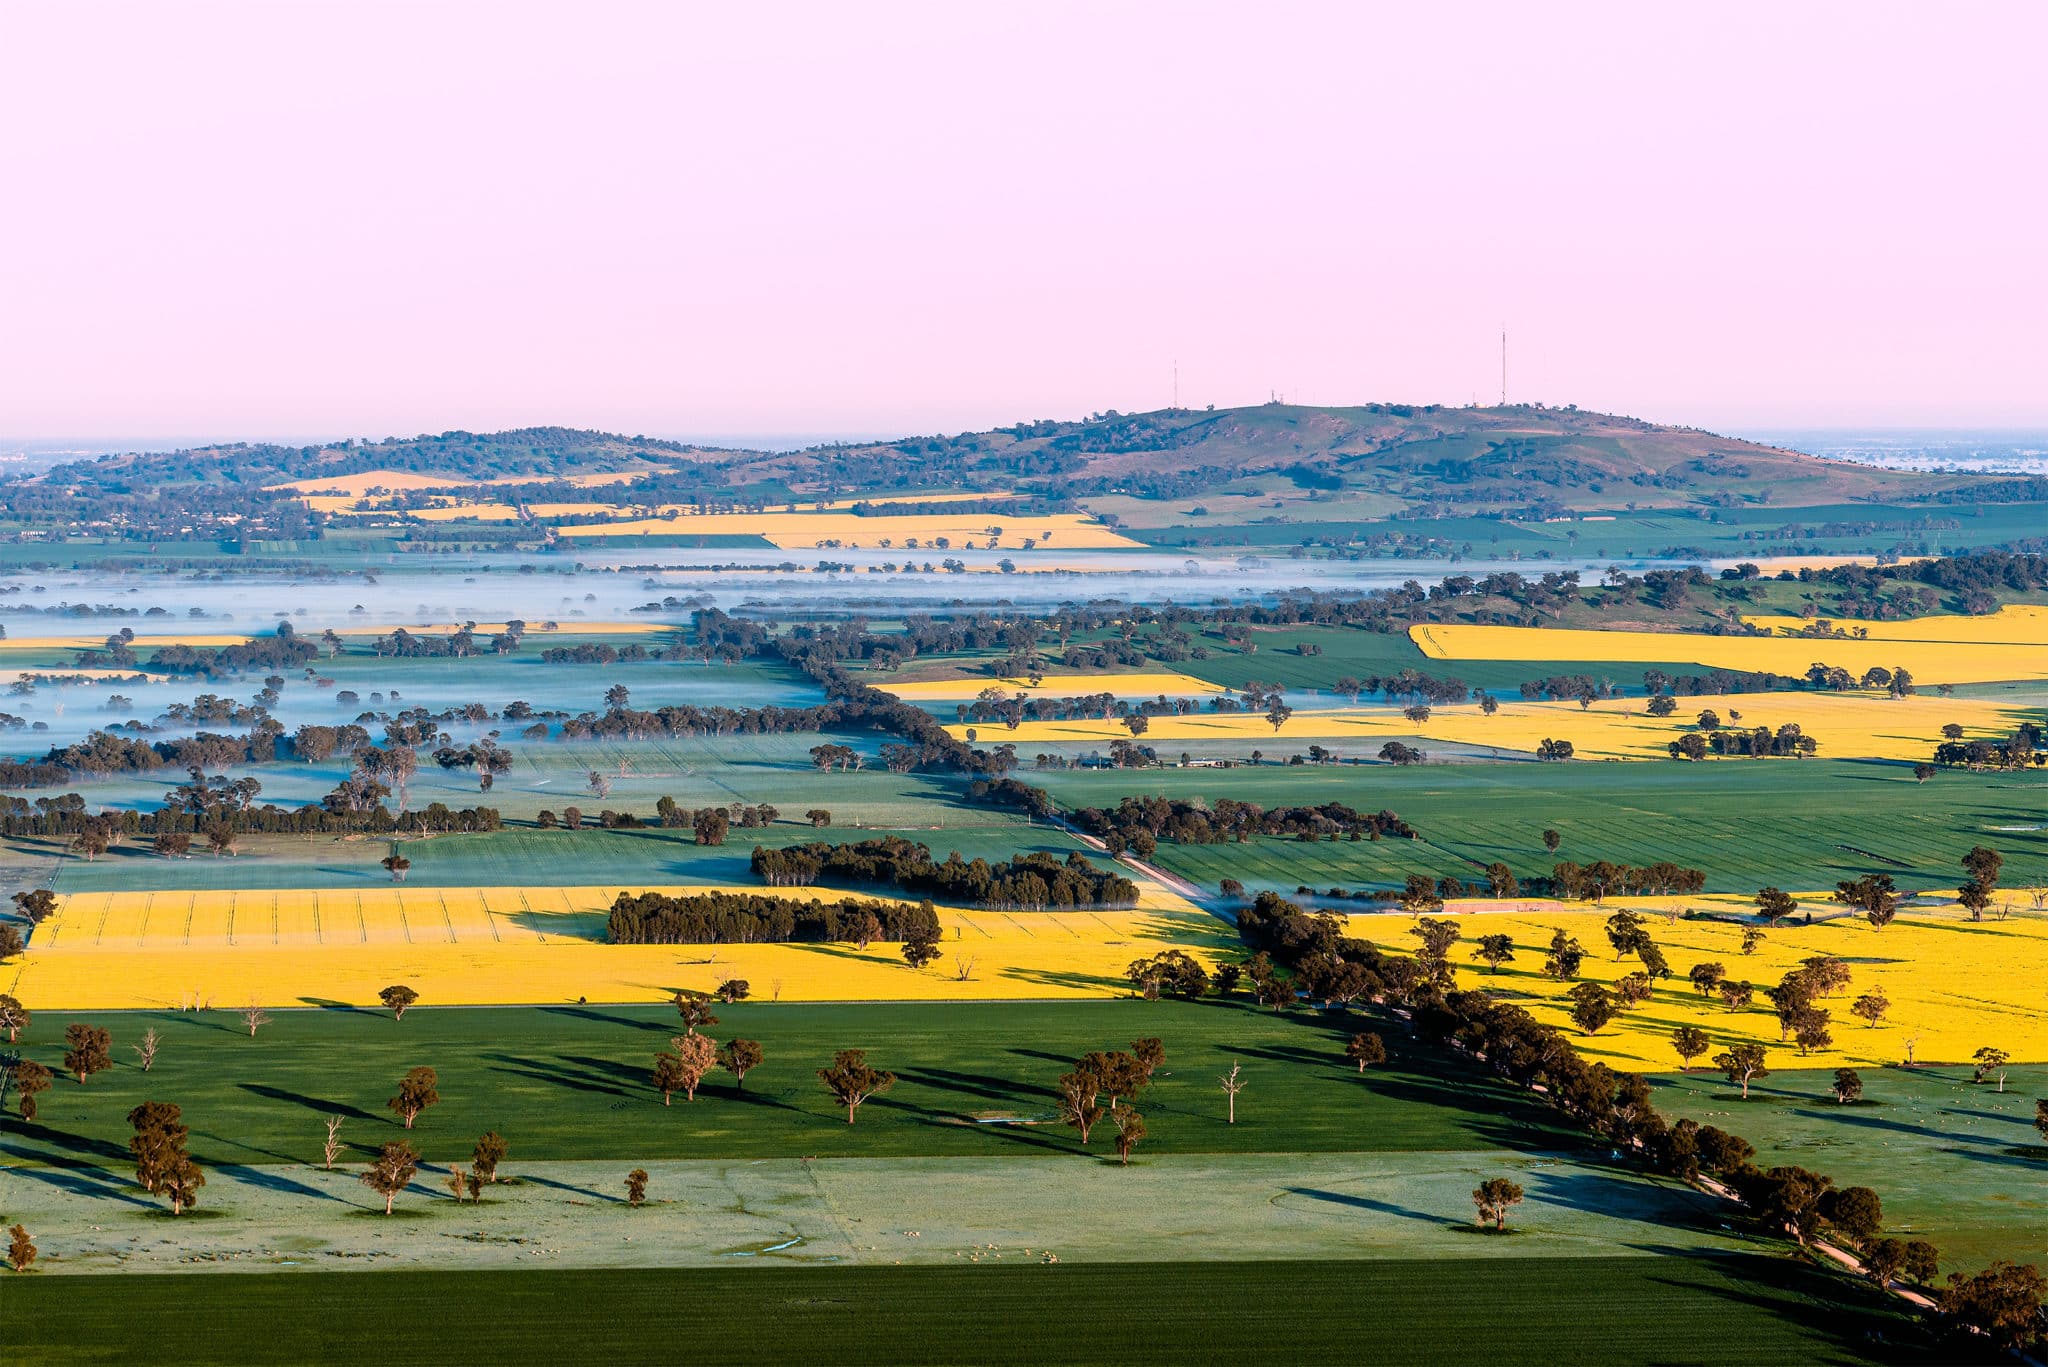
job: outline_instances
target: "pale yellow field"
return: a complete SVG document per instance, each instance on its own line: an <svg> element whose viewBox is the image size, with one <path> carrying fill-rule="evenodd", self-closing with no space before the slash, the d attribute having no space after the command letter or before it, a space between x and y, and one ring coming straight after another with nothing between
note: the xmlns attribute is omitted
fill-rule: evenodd
<svg viewBox="0 0 2048 1367"><path fill-rule="evenodd" d="M103 649L109 635L117 634L118 629L97 635L20 636L10 635L0 642L0 651L37 648L63 650ZM251 638L247 633L237 634L216 634L138 635L131 646L138 652L160 646L217 647L244 644Z"/></svg>
<svg viewBox="0 0 2048 1367"><path fill-rule="evenodd" d="M2026 643L1952 643L1943 641L1825 640L1574 629L1453 624L1411 626L1410 637L1426 656L1441 660L1578 660L1623 662L1668 660L1691 661L1707 667L1801 675L1816 661L1860 674L1873 667L1909 669L1920 686L2048 678L2048 639Z"/></svg>
<svg viewBox="0 0 2048 1367"><path fill-rule="evenodd" d="M303 479L265 487L274 490L291 490L308 495L354 500L368 496L369 490L377 488L393 491L471 487L478 484L494 487L513 487L542 483L564 483L585 488L627 483L651 471L637 470L593 473L543 479L539 477L503 477L475 481L403 471L381 470L347 475Z"/></svg>
<svg viewBox="0 0 2048 1367"><path fill-rule="evenodd" d="M1220 685L1176 672L1044 675L1041 684L1033 689L1028 679L973 677L896 683L876 686L903 699L972 699L991 685L1011 695L1021 693L1033 698L1080 696L1108 692L1122 697L1185 696L1226 692Z"/></svg>
<svg viewBox="0 0 2048 1367"><path fill-rule="evenodd" d="M432 522L457 520L512 521L521 517L521 506L502 503L470 503L451 501L446 505L408 510L406 515L419 520ZM589 516L611 517L623 511L618 505L593 502L535 502L522 505L526 514L537 519Z"/></svg>
<svg viewBox="0 0 2048 1367"><path fill-rule="evenodd" d="M2028 913L1972 924L1956 906L1907 911L1881 933L1850 916L1769 929L1761 950L1747 958L1740 953L1741 927L1724 921L1667 921L1651 908L1724 905L1727 911L1753 910L1739 899L1626 899L1647 916L1647 928L1674 970L1649 1001L1589 1038L1569 1021L1570 986L1541 975L1550 934L1561 925L1587 949L1582 978L1608 985L1640 965L1632 958L1617 963L1603 929L1609 909L1455 915L1466 940L1451 953L1462 987L1485 986L1567 1033L1586 1054L1619 1068L1673 1071L1680 1061L1670 1048L1670 1033L1682 1023L1701 1027L1714 1043L1697 1067L1736 1040L1755 1040L1767 1046L1769 1066L1778 1068L1901 1063L1910 1037L1920 1062L1965 1062L1981 1046L1999 1047L2021 1062L2048 1059L2048 919ZM1779 1044L1776 1017L1762 992L1809 955L1838 955L1854 975L1848 989L1819 1004L1832 1012L1833 1049L1802 1058L1792 1043ZM1695 962L1721 962L1732 979L1752 981L1758 992L1753 1007L1736 1013L1694 991L1686 976ZM1406 954L1416 947L1408 916L1350 917L1351 933ZM1479 935L1512 934L1517 958L1496 976L1471 960ZM1884 1024L1869 1028L1847 1010L1855 997L1879 987L1892 1003ZM1816 897L1804 905L1823 917L1841 910Z"/></svg>
<svg viewBox="0 0 2048 1367"><path fill-rule="evenodd" d="M1127 989L1122 973L1129 961L1178 946L1212 961L1234 940L1225 924L1163 888L1145 884L1138 909L1122 912L1012 913L941 909L945 957L922 973L909 970L893 943L859 951L849 945L615 946L598 941L616 887L433 889L398 886L357 892L320 891L78 894L60 898L60 908L37 932L31 952L0 969L0 988L37 1010L113 1009L211 1003L217 1007L335 1002L373 1005L381 987L403 981L437 1004L660 1000L683 988L708 991L727 976L747 978L758 997L788 1000L1001 999L1104 997ZM822 890L760 890L794 897L835 896ZM974 965L964 982L955 973L968 957Z"/></svg>
<svg viewBox="0 0 2048 1367"><path fill-rule="evenodd" d="M2048 642L2048 606L2009 603L1995 612L1981 616L1940 615L1893 622L1864 622L1851 619L1829 619L1835 627L1852 633L1863 631L1870 640L1943 643L2040 645ZM1793 616L1760 615L1743 617L1747 624L1778 633L1795 633L1811 625L1808 619ZM1823 648L1833 642L1816 640L1810 643Z"/></svg>
<svg viewBox="0 0 2048 1367"><path fill-rule="evenodd" d="M1795 723L1818 742L1820 758L1928 759L1945 723L1962 724L1967 738L2002 737L2035 713L2021 707L1920 695L1896 700L1875 694L1784 692L1682 700L1680 711L1663 720L1646 715L1641 698L1600 700L1584 710L1575 702L1503 702L1491 718L1474 705L1434 708L1427 722L1410 722L1392 707L1299 709L1276 731L1261 713L1154 717L1138 741L1155 747L1192 742L1271 742L1274 747L1329 741L1345 757L1372 757L1385 739L1398 737L1530 753L1547 737L1572 741L1577 759L1667 759L1669 742L1691 731L1699 710L1713 707L1729 727ZM1105 744L1132 736L1121 720L1027 721L1013 730L996 721L973 726L981 742ZM946 729L963 738L968 727L953 724Z"/></svg>
<svg viewBox="0 0 2048 1367"><path fill-rule="evenodd" d="M996 548L1018 552L1024 539L1035 538L1041 551L1125 548L1143 548L1140 544L1078 514L1008 517L997 514L923 515L865 518L844 512L683 513L675 518L652 518L559 528L564 537L659 535L758 535L783 549L812 549L822 540L836 540L848 548L880 548L885 537L904 550L906 538L917 538L920 547L905 553L934 560L943 554L930 542L941 535L952 541L952 549L964 549L970 540L977 548L990 549L987 530L991 525L1003 528Z"/></svg>

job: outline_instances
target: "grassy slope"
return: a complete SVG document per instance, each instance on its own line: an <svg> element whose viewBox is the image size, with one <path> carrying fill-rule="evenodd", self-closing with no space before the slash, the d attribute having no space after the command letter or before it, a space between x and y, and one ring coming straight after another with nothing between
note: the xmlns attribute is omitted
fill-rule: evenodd
<svg viewBox="0 0 2048 1367"><path fill-rule="evenodd" d="M1127 793L1239 798L1274 805L1340 800L1367 811L1390 807L1422 831L1424 842L1390 841L1304 845L1270 839L1245 846L1160 846L1159 864L1207 886L1231 875L1253 887L1396 885L1416 870L1472 877L1479 867L1498 858L1523 875L1546 871L1558 859L1642 863L1665 858L1705 869L1711 890L1748 893L1768 883L1812 892L1866 873L1890 873L1906 888L1954 888L1961 854L1981 842L2005 853L2007 887L2048 877L2048 831L2038 830L2048 776L1945 774L1919 785L1902 766L1819 760L1798 762L1462 765L1402 770L1387 765L1136 771L1046 771L1028 774L1067 807L1108 806ZM1555 858L1539 842L1544 827L1559 829L1565 842Z"/></svg>
<svg viewBox="0 0 2048 1367"><path fill-rule="evenodd" d="M1862 1102L1840 1106L1831 1095L1832 1071L1776 1069L1767 1081L1753 1085L1748 1102L1717 1073L1659 1077L1658 1105L1665 1111L1734 1129L1759 1147L1759 1161L1799 1163L1826 1172L1841 1185L1866 1184L1881 1192L1890 1231L1932 1239L1943 1250L1947 1266L1974 1269L1999 1256L2039 1262L2048 1255L2048 1200L2038 1179L2048 1153L2033 1126L2035 1098L2048 1093L2048 1067L2015 1068L2002 1094L1993 1085L1972 1086L1968 1068L1946 1067L1912 1071L1895 1068L1862 1071L1866 1091Z"/></svg>
<svg viewBox="0 0 2048 1367"><path fill-rule="evenodd" d="M38 1363L358 1363L388 1355L399 1324L408 1359L528 1364L536 1343L552 1342L584 1361L671 1363L681 1343L691 1361L1043 1362L1332 1361L1364 1355L1375 1363L1826 1363L1931 1361L1920 1327L1869 1292L1780 1259L1736 1258L1491 1261L1188 1263L1043 1267L648 1270L536 1273L407 1273L21 1280L8 1286L10 1338Z"/></svg>
<svg viewBox="0 0 2048 1367"><path fill-rule="evenodd" d="M1070 1130L963 1124L979 1113L1049 1116L1054 1082L1070 1059L1155 1034L1166 1043L1168 1071L1144 1097L1158 1153L1577 1148L1547 1111L1363 1020L1298 1020L1223 1002L721 1007L720 1039L742 1035L762 1042L768 1061L737 1091L716 1073L695 1102L664 1108L647 1082L653 1056L678 1028L673 1011L624 1007L415 1010L395 1024L385 1013L323 1010L286 1013L249 1039L232 1014L104 1013L90 1018L112 1030L120 1065L83 1085L61 1080L42 1097L38 1123L0 1127L0 1157L25 1162L123 1166L129 1109L145 1097L177 1101L202 1165L314 1159L323 1135L322 1114L348 1116L343 1135L362 1153L403 1133L384 1105L404 1070L436 1066L443 1098L410 1135L431 1160L466 1155L487 1127L510 1138L522 1159L800 1156L1033 1155L1077 1151ZM866 1047L902 1079L850 1128L814 1075L840 1047ZM1358 1027L1386 1032L1396 1058L1362 1080L1342 1057L1343 1041ZM1215 1077L1236 1061L1257 1075L1261 1103L1226 1125ZM66 1018L41 1013L24 1039L25 1054L58 1067ZM154 1072L141 1073L127 1048L147 1025L167 1037Z"/></svg>

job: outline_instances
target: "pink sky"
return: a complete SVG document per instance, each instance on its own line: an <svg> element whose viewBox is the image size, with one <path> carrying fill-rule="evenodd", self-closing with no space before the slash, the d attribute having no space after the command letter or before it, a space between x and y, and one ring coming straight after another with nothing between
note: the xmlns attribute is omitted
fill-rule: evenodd
<svg viewBox="0 0 2048 1367"><path fill-rule="evenodd" d="M2039 73L2048 6L1992 5L705 5L45 4L0 0L0 437L319 436L561 423L670 434L927 431L1167 404L1177 358L1184 403L1492 400L1501 325L1512 332L1511 396L1708 425L2048 424L2048 213Z"/></svg>

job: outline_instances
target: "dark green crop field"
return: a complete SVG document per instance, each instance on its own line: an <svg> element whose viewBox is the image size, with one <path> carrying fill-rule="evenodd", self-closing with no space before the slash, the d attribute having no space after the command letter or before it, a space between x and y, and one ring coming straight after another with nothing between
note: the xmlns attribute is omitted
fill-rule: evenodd
<svg viewBox="0 0 2048 1367"><path fill-rule="evenodd" d="M1943 773L1925 784L1914 781L1907 766L1878 762L1818 761L1588 764L1284 766L1159 770L1033 771L1026 776L1050 790L1063 807L1112 806L1125 794L1241 799L1273 806L1339 801L1363 810L1392 809L1416 827L1424 839L1306 844L1270 839L1243 845L1160 845L1158 864L1209 888L1228 875L1253 888L1396 886L1412 871L1471 877L1497 859L1523 875L1545 873L1559 859L1640 864L1666 859L1706 871L1709 891L1749 893L1766 884L1816 891L1868 873L1891 874L1903 888L1954 888L1961 855L1978 843L2004 853L2008 887L2048 879L2048 775ZM1564 842L1554 857L1540 841L1544 828L1558 829Z"/></svg>
<svg viewBox="0 0 2048 1367"><path fill-rule="evenodd" d="M1959 1344L1933 1345L1924 1326L1872 1292L1785 1258L1729 1256L946 1267L655 1269L531 1272L387 1272L12 1279L5 1290L10 1350L37 1364L357 1364L398 1355L407 1361L526 1364L541 1360L615 1363L834 1361L880 1363L1003 1363L1368 1362L1390 1366L1448 1364L1817 1364L1959 1362Z"/></svg>

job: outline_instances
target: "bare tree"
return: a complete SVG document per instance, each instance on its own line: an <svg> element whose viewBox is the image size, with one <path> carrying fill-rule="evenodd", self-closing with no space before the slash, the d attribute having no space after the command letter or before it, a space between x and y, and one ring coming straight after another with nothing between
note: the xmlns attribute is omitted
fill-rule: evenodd
<svg viewBox="0 0 2048 1367"><path fill-rule="evenodd" d="M150 1071L160 1049L162 1038L159 1032L153 1027L148 1027L144 1032L139 1043L130 1047L137 1053L140 1067L146 1073Z"/></svg>
<svg viewBox="0 0 2048 1367"><path fill-rule="evenodd" d="M956 981L963 982L971 980L976 963L976 957L971 955L956 955L954 957L954 972Z"/></svg>
<svg viewBox="0 0 2048 1367"><path fill-rule="evenodd" d="M271 1023L272 1018L260 1005L256 1000L252 999L239 1013L252 1038L256 1036L259 1029L264 1025Z"/></svg>
<svg viewBox="0 0 2048 1367"><path fill-rule="evenodd" d="M1249 1084L1240 1075L1240 1066L1234 1062L1229 1072L1219 1078L1219 1083L1228 1100L1228 1123L1234 1125L1236 1096Z"/></svg>
<svg viewBox="0 0 2048 1367"><path fill-rule="evenodd" d="M323 1145L323 1159L325 1168L331 1171L342 1147L337 1135L342 1122L342 1117L338 1115L325 1116L326 1135Z"/></svg>

